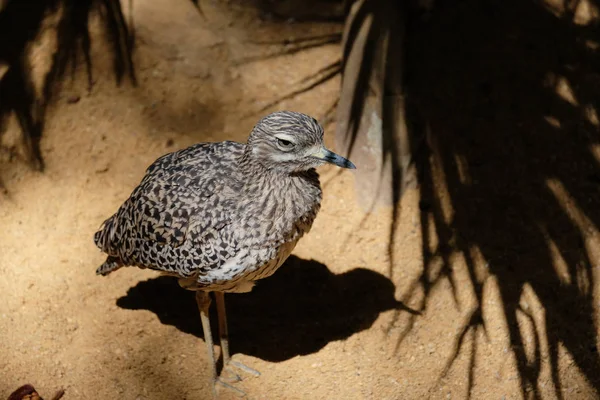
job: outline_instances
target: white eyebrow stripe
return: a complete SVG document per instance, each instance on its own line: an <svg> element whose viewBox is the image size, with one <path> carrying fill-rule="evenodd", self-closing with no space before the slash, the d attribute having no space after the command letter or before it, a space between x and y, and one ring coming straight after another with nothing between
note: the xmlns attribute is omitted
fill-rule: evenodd
<svg viewBox="0 0 600 400"><path fill-rule="evenodd" d="M274 135L274 136L279 139L296 143L294 136L283 133L278 133Z"/></svg>
<svg viewBox="0 0 600 400"><path fill-rule="evenodd" d="M272 159L279 162L283 162L295 160L299 157L293 153L279 153L272 155Z"/></svg>

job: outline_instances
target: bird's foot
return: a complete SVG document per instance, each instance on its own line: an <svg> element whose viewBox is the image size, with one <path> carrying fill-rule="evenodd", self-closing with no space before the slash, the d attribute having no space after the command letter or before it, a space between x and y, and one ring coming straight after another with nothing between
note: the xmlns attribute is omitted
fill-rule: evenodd
<svg viewBox="0 0 600 400"><path fill-rule="evenodd" d="M229 361L226 366L232 369L234 368L256 377L260 376L262 374L257 370L247 366L242 363L233 360L229 360Z"/></svg>
<svg viewBox="0 0 600 400"><path fill-rule="evenodd" d="M223 377L218 377L220 378L217 378L216 382L225 388L231 391L236 395L243 398L246 397L246 393L242 390L238 388L237 388L226 381Z"/></svg>
<svg viewBox="0 0 600 400"><path fill-rule="evenodd" d="M238 372L248 374L257 377L261 375L260 372L239 362L230 359L225 365L220 376L221 380L227 383L233 383L238 382L242 380L242 378Z"/></svg>
<svg viewBox="0 0 600 400"><path fill-rule="evenodd" d="M241 363L230 359L226 364L222 371L220 376L217 379L217 383L231 391L235 394L240 397L246 397L246 393L242 390L232 385L238 382L242 381L242 377L235 371L239 371L253 376L260 376L260 372Z"/></svg>

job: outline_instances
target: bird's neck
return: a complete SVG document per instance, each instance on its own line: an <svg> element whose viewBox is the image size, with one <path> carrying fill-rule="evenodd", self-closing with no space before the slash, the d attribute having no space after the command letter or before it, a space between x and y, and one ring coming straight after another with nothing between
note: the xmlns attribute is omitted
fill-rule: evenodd
<svg viewBox="0 0 600 400"><path fill-rule="evenodd" d="M251 157L251 153L247 151L241 157L239 170L244 183L240 196L240 213L248 212L248 218L256 219L257 215L263 220L275 220L285 215L290 225L285 227L278 227L283 231L291 232L299 228L303 231L310 226L320 206L321 196L321 190L317 172L313 169L306 171L288 173L267 167L258 160ZM294 227L300 220L309 226L304 228Z"/></svg>
<svg viewBox="0 0 600 400"><path fill-rule="evenodd" d="M277 164L260 158L253 154L252 148L248 145L246 145L239 162L239 171L245 176L250 176L254 177L263 176L267 177L272 176L280 176L278 177L289 175L284 169L277 168Z"/></svg>
<svg viewBox="0 0 600 400"><path fill-rule="evenodd" d="M260 169L262 166L257 163L252 156L252 152L249 145L245 145L244 150L239 160L239 169L241 173L245 176L251 176L254 174L261 173Z"/></svg>
<svg viewBox="0 0 600 400"><path fill-rule="evenodd" d="M249 199L257 198L262 200L266 193L272 193L278 203L283 202L285 195L290 195L298 200L302 199L308 201L313 198L317 198L320 200L321 189L317 172L313 169L302 171L290 172L274 168L272 163L268 165L260 160L253 156L251 149L247 147L241 157L239 164L239 170L243 178L244 186L242 191L244 198Z"/></svg>
<svg viewBox="0 0 600 400"><path fill-rule="evenodd" d="M320 188L319 184L318 175L314 169L309 171L295 172L286 172L270 168L266 168L258 163L248 168L240 170L244 178L243 195L249 199L256 197L263 197L267 194L271 194L283 201L282 195L289 194L300 195L308 189L315 188Z"/></svg>
<svg viewBox="0 0 600 400"><path fill-rule="evenodd" d="M297 241L305 233L309 231L313 221L320 207L321 197L321 191L317 172L313 170L292 174L284 174L267 171L246 180L239 202L240 223L245 229L262 227L264 234L256 239L259 243L254 244L293 242Z"/></svg>
<svg viewBox="0 0 600 400"><path fill-rule="evenodd" d="M253 191L258 190L260 194L263 187L278 187L284 189L291 185L294 187L300 187L304 184L312 187L315 186L319 187L318 175L314 169L303 171L288 171L274 167L273 163L267 164L252 156L251 150L247 148L242 155L239 162L239 170L246 183L244 190L246 195L252 195Z"/></svg>

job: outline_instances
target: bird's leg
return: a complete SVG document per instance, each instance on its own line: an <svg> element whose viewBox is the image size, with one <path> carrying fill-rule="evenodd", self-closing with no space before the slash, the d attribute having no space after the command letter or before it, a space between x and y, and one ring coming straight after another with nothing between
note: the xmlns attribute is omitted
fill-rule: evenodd
<svg viewBox="0 0 600 400"><path fill-rule="evenodd" d="M214 399L217 399L216 386L217 382L230 389L241 396L245 396L244 392L228 384L217 377L216 362L214 351L214 346L209 316L209 311L211 302L210 293L202 291L196 291L196 299L200 313L203 330L211 367L211 382Z"/></svg>
<svg viewBox="0 0 600 400"><path fill-rule="evenodd" d="M214 354L213 341L209 316L209 311L211 302L210 293L202 291L196 291L196 299L200 314L203 330L206 345L209 357L211 372L211 382L213 391L213 395L216 399L216 393L215 384L217 380L216 362Z"/></svg>
<svg viewBox="0 0 600 400"><path fill-rule="evenodd" d="M229 343L229 339L227 323L226 311L224 297L224 292L216 292L215 295L217 306L220 339L221 349L223 360L224 365L228 364L230 360Z"/></svg>
<svg viewBox="0 0 600 400"><path fill-rule="evenodd" d="M231 359L229 348L229 337L228 333L227 320L224 296L224 292L215 292L215 296L217 304L217 308L219 324L220 341L224 367L228 366L235 367L254 376L260 376L260 372L243 364ZM236 375L236 380L242 379Z"/></svg>

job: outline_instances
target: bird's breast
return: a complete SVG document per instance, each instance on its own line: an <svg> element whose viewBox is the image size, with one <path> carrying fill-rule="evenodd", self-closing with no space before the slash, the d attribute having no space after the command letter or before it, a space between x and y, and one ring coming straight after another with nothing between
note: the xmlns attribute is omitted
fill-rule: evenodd
<svg viewBox="0 0 600 400"><path fill-rule="evenodd" d="M277 245L298 240L305 233L309 231L320 208L321 196L321 190L317 182L308 182L304 180L292 180L285 182L280 182L271 188L262 188L259 195L246 197L240 202L239 215L240 226L235 230L241 235L247 235L239 238L244 242L251 243L251 247L260 247L266 245Z"/></svg>

